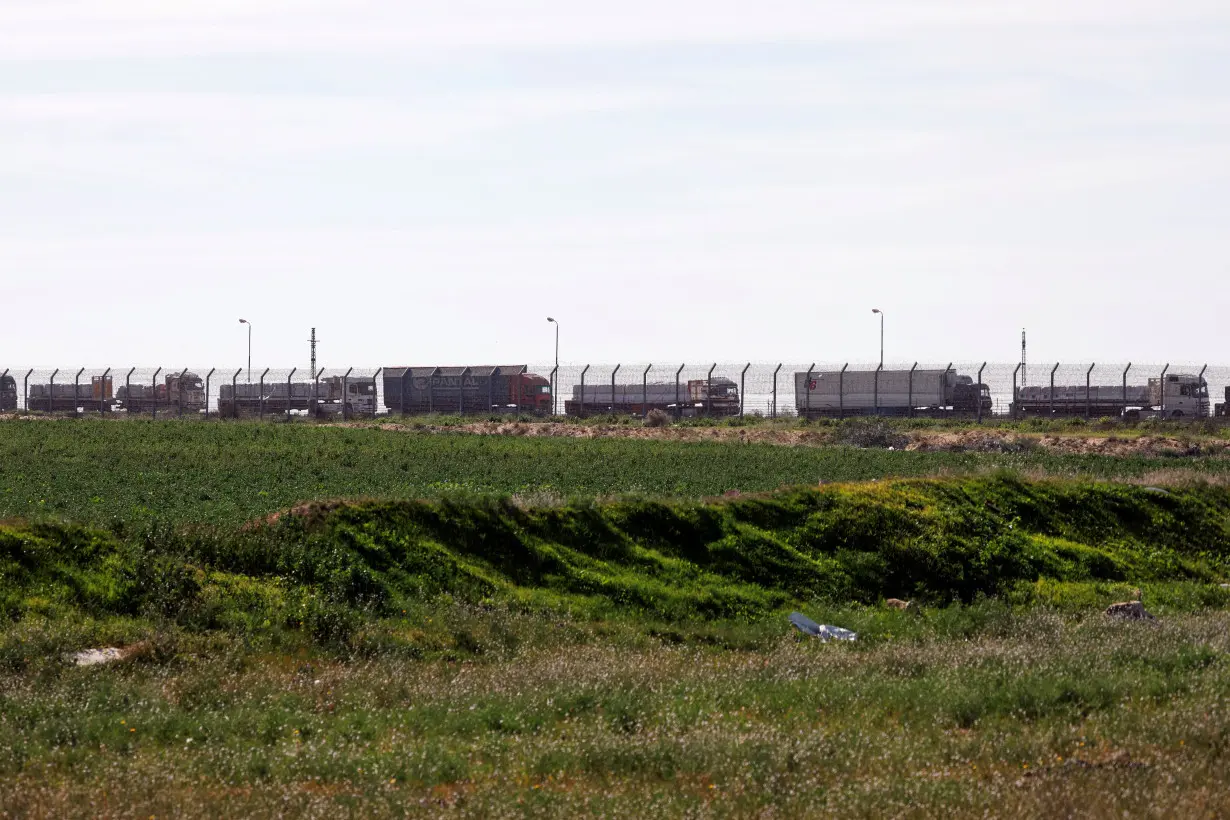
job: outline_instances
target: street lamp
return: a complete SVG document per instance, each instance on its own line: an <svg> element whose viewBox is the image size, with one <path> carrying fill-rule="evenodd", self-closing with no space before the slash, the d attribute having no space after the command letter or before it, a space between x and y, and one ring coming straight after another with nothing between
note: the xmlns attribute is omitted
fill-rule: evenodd
<svg viewBox="0 0 1230 820"><path fill-rule="evenodd" d="M547 317L547 321L555 325L555 369L553 373L552 394L553 403L552 414L557 416L557 389L559 378L558 370L559 364L559 333L560 325L553 317Z"/></svg>
<svg viewBox="0 0 1230 820"><path fill-rule="evenodd" d="M878 314L880 317L880 366L883 367L884 361L884 314L879 308L873 308L872 310L873 314Z"/></svg>
<svg viewBox="0 0 1230 820"><path fill-rule="evenodd" d="M251 385L251 339L252 325L247 319L240 318L239 323L248 325L248 356L247 379L247 383Z"/></svg>

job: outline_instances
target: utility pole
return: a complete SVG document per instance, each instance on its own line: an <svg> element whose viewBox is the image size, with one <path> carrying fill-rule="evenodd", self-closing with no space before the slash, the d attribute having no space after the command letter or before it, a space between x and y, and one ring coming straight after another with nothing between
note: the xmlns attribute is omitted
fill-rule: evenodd
<svg viewBox="0 0 1230 820"><path fill-rule="evenodd" d="M1023 389L1027 384L1027 367L1026 344L1026 332L1023 327L1021 337L1021 357L1020 361L1021 371L1021 385Z"/></svg>
<svg viewBox="0 0 1230 820"><path fill-rule="evenodd" d="M312 382L312 411L315 412L316 406L318 401L317 388L318 383L316 379L317 369L316 364L317 362L316 349L317 340L316 335L316 328L312 326L310 339L311 351L311 366L310 375Z"/></svg>

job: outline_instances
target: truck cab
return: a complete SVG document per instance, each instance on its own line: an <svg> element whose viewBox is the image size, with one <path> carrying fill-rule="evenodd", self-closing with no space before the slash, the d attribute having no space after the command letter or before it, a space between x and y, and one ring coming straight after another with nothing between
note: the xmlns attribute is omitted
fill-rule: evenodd
<svg viewBox="0 0 1230 820"><path fill-rule="evenodd" d="M971 377L963 375L958 377L952 388L952 406L955 411L960 412L977 413L981 405L981 412L985 415L990 415L993 409L993 403L989 388L986 384L975 384Z"/></svg>
<svg viewBox="0 0 1230 820"><path fill-rule="evenodd" d="M1210 414L1210 405L1207 381L1199 375L1177 373L1165 375L1164 394L1159 378L1150 378L1149 383L1150 398L1158 416L1170 419L1195 418L1207 418Z"/></svg>
<svg viewBox="0 0 1230 820"><path fill-rule="evenodd" d="M547 378L534 373L524 373L517 376L516 389L519 394L514 402L522 413L544 416L552 414L553 408L553 398L550 383Z"/></svg>

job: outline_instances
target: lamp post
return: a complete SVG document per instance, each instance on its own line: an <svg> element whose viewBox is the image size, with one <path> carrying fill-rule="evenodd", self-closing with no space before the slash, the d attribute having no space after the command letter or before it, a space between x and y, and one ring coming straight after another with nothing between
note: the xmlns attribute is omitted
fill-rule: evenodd
<svg viewBox="0 0 1230 820"><path fill-rule="evenodd" d="M248 326L248 356L247 379L248 384L251 385L251 339L252 325L247 319L240 318L239 323L244 324Z"/></svg>
<svg viewBox="0 0 1230 820"><path fill-rule="evenodd" d="M558 370L559 364L559 335L560 325L553 317L547 317L547 321L555 325L555 365L554 382L552 385L552 402L553 400L552 415L558 415L557 398L557 390L559 378L559 374Z"/></svg>
<svg viewBox="0 0 1230 820"><path fill-rule="evenodd" d="M880 317L880 366L883 367L884 361L884 314L879 308L873 308L872 310L873 314L878 314Z"/></svg>

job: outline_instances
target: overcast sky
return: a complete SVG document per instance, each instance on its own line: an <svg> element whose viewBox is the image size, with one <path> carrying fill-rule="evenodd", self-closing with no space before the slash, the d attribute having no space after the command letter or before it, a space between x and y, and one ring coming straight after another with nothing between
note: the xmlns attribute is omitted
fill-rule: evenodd
<svg viewBox="0 0 1230 820"><path fill-rule="evenodd" d="M319 328L322 364L342 365L519 363L550 360L554 336L546 315L561 319L563 361L705 360L868 361L878 358L877 306L886 312L888 360L1015 360L1022 326L1030 329L1031 359L1230 362L1230 4L1223 0L907 0L903 2L732 0L2 0L0 13L0 366L232 365L247 355L241 316L254 321L254 365L301 365L310 326Z"/></svg>

